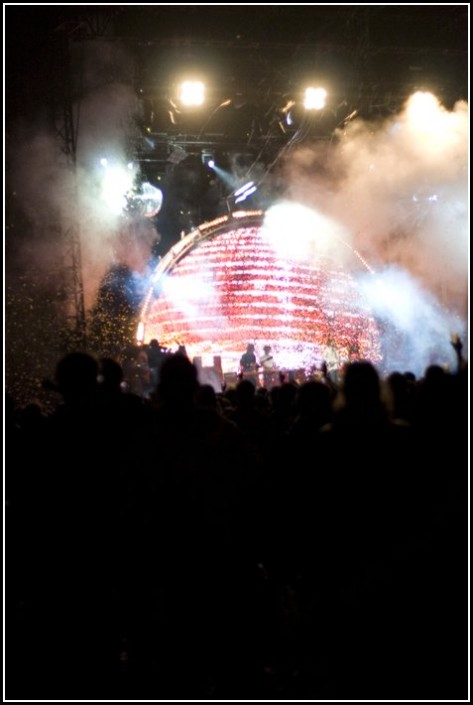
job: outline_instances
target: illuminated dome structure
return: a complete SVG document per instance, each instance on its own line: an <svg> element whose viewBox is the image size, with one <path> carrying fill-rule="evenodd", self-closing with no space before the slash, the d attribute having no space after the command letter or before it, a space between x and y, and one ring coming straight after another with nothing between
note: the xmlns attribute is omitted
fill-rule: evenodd
<svg viewBox="0 0 473 705"><path fill-rule="evenodd" d="M263 346L269 344L277 367L284 370L309 369L335 359L338 365L352 358L368 359L375 363L380 361L379 335L376 324L351 272L367 265L348 244L337 242L337 248L327 247L323 236L308 239L295 228L279 234L261 211L240 211L201 225L175 245L158 264L142 307L137 336L139 342L146 343L155 337L163 346L173 349L184 344L190 359L200 355L205 366L213 356L221 356L223 372L237 372L240 358L249 343L254 343L257 357L263 354ZM297 244L298 238L306 245L303 254ZM273 220L280 221L277 211Z"/></svg>

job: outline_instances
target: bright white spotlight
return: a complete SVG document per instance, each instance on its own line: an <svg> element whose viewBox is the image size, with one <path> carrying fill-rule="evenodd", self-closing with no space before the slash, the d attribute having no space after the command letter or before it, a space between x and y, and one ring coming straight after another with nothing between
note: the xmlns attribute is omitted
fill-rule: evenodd
<svg viewBox="0 0 473 705"><path fill-rule="evenodd" d="M413 94L409 99L407 103L407 116L410 124L415 128L431 132L437 125L441 111L441 107L439 101L432 93L419 91Z"/></svg>
<svg viewBox="0 0 473 705"><path fill-rule="evenodd" d="M210 168L214 168L216 163L215 162L214 153L211 151L203 150L202 155L201 153L202 162L204 165Z"/></svg>
<svg viewBox="0 0 473 705"><path fill-rule="evenodd" d="M214 289L212 283L207 281L203 272L194 273L178 277L167 276L162 279L162 291L171 302L174 307L185 314L194 316L198 315L199 308L202 303L207 301L211 301L215 295Z"/></svg>
<svg viewBox="0 0 473 705"><path fill-rule="evenodd" d="M437 112L439 105L439 101L432 93L419 91L411 96L408 101L407 108L409 116L415 119L429 119L432 115L432 114Z"/></svg>
<svg viewBox="0 0 473 705"><path fill-rule="evenodd" d="M242 194L248 189L254 185L254 183L255 182L251 181L249 182L248 182L239 188L235 191L234 196L238 196Z"/></svg>
<svg viewBox="0 0 473 705"><path fill-rule="evenodd" d="M143 344L145 329L144 323L141 320L138 325L136 337L137 342L141 344L142 342Z"/></svg>
<svg viewBox="0 0 473 705"><path fill-rule="evenodd" d="M243 201L257 190L257 186L251 186L248 190L244 191L239 197L235 199L235 204L239 203Z"/></svg>
<svg viewBox="0 0 473 705"><path fill-rule="evenodd" d="M293 260L309 260L314 254L318 256L322 253L336 252L339 257L347 249L345 243L349 238L347 231L336 221L313 209L294 202L281 202L270 207L266 212L264 220L263 233L266 239L280 256Z"/></svg>
<svg viewBox="0 0 473 705"><path fill-rule="evenodd" d="M182 104L186 106L198 106L203 104L204 100L204 84L199 81L184 81L181 85L179 98Z"/></svg>
<svg viewBox="0 0 473 705"><path fill-rule="evenodd" d="M129 170L122 166L118 165L103 165L107 167L103 173L101 184L101 194L102 200L105 204L109 212L115 215L119 215L122 211L126 204L126 194L132 188L133 180L133 175Z"/></svg>
<svg viewBox="0 0 473 705"><path fill-rule="evenodd" d="M305 90L304 106L306 110L319 110L324 108L326 103L327 91L323 88L319 87L315 88L310 87Z"/></svg>
<svg viewBox="0 0 473 705"><path fill-rule="evenodd" d="M101 158L100 161L101 166L106 167L108 164L108 160L105 158Z"/></svg>

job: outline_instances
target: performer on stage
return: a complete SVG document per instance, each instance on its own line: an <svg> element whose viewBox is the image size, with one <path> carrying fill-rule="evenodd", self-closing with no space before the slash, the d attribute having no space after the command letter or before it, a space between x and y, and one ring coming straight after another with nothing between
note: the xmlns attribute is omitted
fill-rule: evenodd
<svg viewBox="0 0 473 705"><path fill-rule="evenodd" d="M338 351L331 341L328 341L328 343L323 350L322 356L323 358L323 363L325 364L328 374L333 381L338 381L339 370L341 363L340 355Z"/></svg>
<svg viewBox="0 0 473 705"><path fill-rule="evenodd" d="M276 385L278 381L275 373L276 369L274 358L273 358L270 345L266 345L263 347L264 353L260 358L260 362L263 369L263 379L265 389L270 389L271 387Z"/></svg>
<svg viewBox="0 0 473 705"><path fill-rule="evenodd" d="M244 378L251 380L256 387L257 385L257 371L259 366L254 351L256 347L252 344L248 344L246 351L242 356L240 360L240 370Z"/></svg>
<svg viewBox="0 0 473 705"><path fill-rule="evenodd" d="M146 349L148 363L151 377L151 391L154 391L159 381L161 367L164 361L169 354L168 350L162 347L157 339L151 339Z"/></svg>
<svg viewBox="0 0 473 705"><path fill-rule="evenodd" d="M272 354L271 350L271 346L267 345L263 346L264 355L260 357L260 362L264 370L272 370L276 369L275 363Z"/></svg>

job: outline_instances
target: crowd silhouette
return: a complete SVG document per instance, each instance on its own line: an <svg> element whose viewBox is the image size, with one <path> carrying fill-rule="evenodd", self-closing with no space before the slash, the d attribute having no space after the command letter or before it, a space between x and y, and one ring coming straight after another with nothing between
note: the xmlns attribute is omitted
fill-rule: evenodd
<svg viewBox="0 0 473 705"><path fill-rule="evenodd" d="M459 352L459 369L452 373L431 365L420 380L410 373L396 372L383 381L371 363L360 360L347 365L336 384L328 375L301 385L283 381L271 389L257 388L247 378L220 394L198 382L197 371L185 354L164 354L155 341L152 373L134 390L130 378L136 377L137 352L132 366L78 352L59 360L54 383L57 405L48 415L35 403L21 409L7 396L5 426L6 454L6 694L8 699L295 700L466 699L468 688L468 417L467 370Z"/></svg>

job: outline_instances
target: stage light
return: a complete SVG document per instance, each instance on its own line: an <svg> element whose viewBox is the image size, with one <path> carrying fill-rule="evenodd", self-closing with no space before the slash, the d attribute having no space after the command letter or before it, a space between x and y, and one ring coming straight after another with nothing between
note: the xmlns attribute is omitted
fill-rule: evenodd
<svg viewBox="0 0 473 705"><path fill-rule="evenodd" d="M144 340L145 328L144 324L143 322L139 322L137 331L136 338L138 344L142 344Z"/></svg>
<svg viewBox="0 0 473 705"><path fill-rule="evenodd" d="M305 91L304 106L306 110L319 110L324 108L326 104L327 91L323 88L319 87L318 88L308 87Z"/></svg>
<svg viewBox="0 0 473 705"><path fill-rule="evenodd" d="M202 105L204 101L204 84L199 81L185 81L181 84L179 96L180 102L185 106L189 107Z"/></svg>
<svg viewBox="0 0 473 705"><path fill-rule="evenodd" d="M235 199L235 204L242 202L249 196L254 193L257 189L257 187L253 185L245 191L239 196Z"/></svg>
<svg viewBox="0 0 473 705"><path fill-rule="evenodd" d="M119 215L126 206L127 193L132 189L133 183L133 175L124 165L116 164L108 164L107 159L102 159L101 163L104 168L101 178L101 199L108 211L114 215Z"/></svg>
<svg viewBox="0 0 473 705"><path fill-rule="evenodd" d="M264 237L279 256L300 262L309 261L314 251L326 255L334 252L340 260L346 253L351 258L350 246L346 244L349 239L349 233L337 222L314 209L295 202L287 202L283 201L272 206L265 213L264 224L262 232ZM288 237L288 233L297 233L297 237Z"/></svg>
<svg viewBox="0 0 473 705"><path fill-rule="evenodd" d="M254 185L254 183L255 182L252 181L248 182L236 190L234 194L236 197L242 194L248 189Z"/></svg>
<svg viewBox="0 0 473 705"><path fill-rule="evenodd" d="M234 194L235 199L234 203L237 204L244 201L245 199L257 190L257 186L255 186L253 180L245 184L236 190Z"/></svg>
<svg viewBox="0 0 473 705"><path fill-rule="evenodd" d="M426 131L430 131L437 126L439 116L441 112L441 107L437 98L431 92L426 92L418 91L410 96L407 102L407 115L410 125L418 129L422 129Z"/></svg>
<svg viewBox="0 0 473 705"><path fill-rule="evenodd" d="M216 163L215 160L215 156L213 152L211 151L203 151L201 155L203 165L208 167L212 169L214 168Z"/></svg>
<svg viewBox="0 0 473 705"><path fill-rule="evenodd" d="M416 148L427 150L432 154L439 154L449 144L452 137L450 115L441 104L437 97L432 93L418 91L409 97L406 106L405 116L408 130L415 134Z"/></svg>

